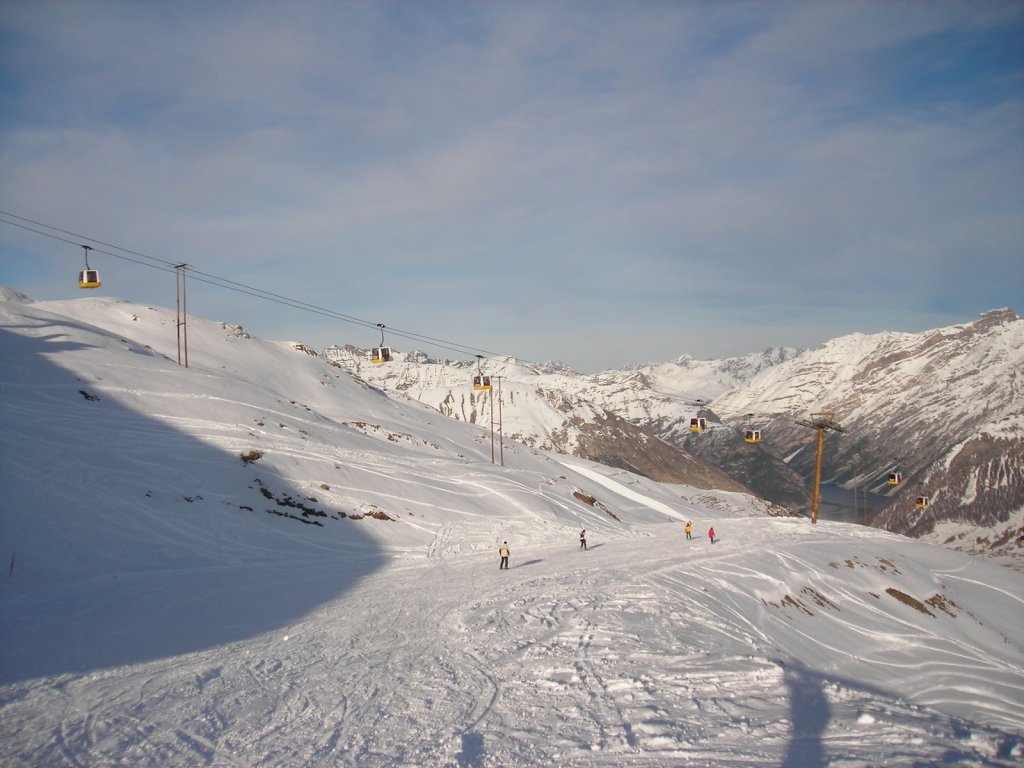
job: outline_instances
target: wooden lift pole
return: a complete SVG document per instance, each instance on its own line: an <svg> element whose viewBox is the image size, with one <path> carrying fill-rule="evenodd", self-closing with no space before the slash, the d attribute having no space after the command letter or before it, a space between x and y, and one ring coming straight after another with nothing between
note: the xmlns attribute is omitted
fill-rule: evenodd
<svg viewBox="0 0 1024 768"><path fill-rule="evenodd" d="M812 496L812 524L817 524L820 502L820 484L821 470L823 455L824 435L825 429L820 427L817 430L817 441L816 456L814 480Z"/></svg>
<svg viewBox="0 0 1024 768"><path fill-rule="evenodd" d="M178 340L178 365L182 366L182 340L184 328L184 367L188 368L187 311L186 282L186 272L187 264L183 263L175 266L176 278L176 300L177 314L176 321Z"/></svg>
<svg viewBox="0 0 1024 768"><path fill-rule="evenodd" d="M501 465L505 467L505 429L502 425L502 377L498 376L498 442L501 460Z"/></svg>
<svg viewBox="0 0 1024 768"><path fill-rule="evenodd" d="M835 420L835 414L830 412L812 414L809 421L798 421L797 423L817 430L817 445L813 488L812 495L812 524L817 524L820 500L820 480L823 455L824 435L825 431L830 429L841 433L845 431Z"/></svg>

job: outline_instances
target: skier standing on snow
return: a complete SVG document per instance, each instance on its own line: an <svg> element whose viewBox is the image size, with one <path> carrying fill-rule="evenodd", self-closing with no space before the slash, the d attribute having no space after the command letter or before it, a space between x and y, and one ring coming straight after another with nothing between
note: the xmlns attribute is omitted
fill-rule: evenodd
<svg viewBox="0 0 1024 768"><path fill-rule="evenodd" d="M688 521L685 526L685 532L687 541L688 540L692 539L692 531L693 527L692 525L692 521Z"/></svg>
<svg viewBox="0 0 1024 768"><path fill-rule="evenodd" d="M580 543L580 549L586 550L587 548L586 533L585 529L582 529L579 535Z"/></svg>
<svg viewBox="0 0 1024 768"><path fill-rule="evenodd" d="M715 543L715 532L713 527L711 527L708 533L711 544Z"/></svg>
<svg viewBox="0 0 1024 768"><path fill-rule="evenodd" d="M510 552L510 550L506 540L499 549L500 561L499 569L508 569L508 563Z"/></svg>

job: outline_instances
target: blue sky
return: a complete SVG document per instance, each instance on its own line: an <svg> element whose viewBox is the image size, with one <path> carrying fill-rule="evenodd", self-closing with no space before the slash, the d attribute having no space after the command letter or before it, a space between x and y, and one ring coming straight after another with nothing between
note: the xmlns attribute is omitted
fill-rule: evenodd
<svg viewBox="0 0 1024 768"><path fill-rule="evenodd" d="M775 346L812 346L844 333L926 329L966 321L1003 305L1022 312L1024 267L1024 5L1018 2L471 2L62 2L5 0L0 15L0 210L367 321L370 329L196 282L190 283L190 309L203 317L237 322L263 338L371 345L380 340L372 323L534 361L561 360L587 372L674 357L723 358ZM76 296L80 248L0 222L0 281L41 300ZM94 293L173 306L174 275L94 252L105 285ZM454 357L454 352L393 337L392 346Z"/></svg>

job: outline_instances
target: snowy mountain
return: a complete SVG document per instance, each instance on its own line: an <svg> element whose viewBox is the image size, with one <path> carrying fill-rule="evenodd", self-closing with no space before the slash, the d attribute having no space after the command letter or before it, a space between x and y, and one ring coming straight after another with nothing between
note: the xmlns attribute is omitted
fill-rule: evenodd
<svg viewBox="0 0 1024 768"><path fill-rule="evenodd" d="M975 322L921 333L852 334L831 341L812 351L777 349L750 356L716 361L696 361L684 356L673 362L593 375L500 359L483 361L484 371L501 379L503 420L515 437L532 445L630 469L660 480L701 484L684 469L698 456L769 501L791 508L807 509L814 458L814 433L799 424L815 412L833 412L847 431L825 443L824 480L886 496L875 523L903 534L939 536L948 544L1002 555L1013 550L1024 523L1024 323L1008 308L987 313ZM384 389L432 405L444 414L477 424L490 417L464 385L474 368L468 363L430 360L418 352L385 366L373 366L362 349L339 350L338 360L346 369ZM599 432L617 417L641 431L639 435L620 428L613 448L582 439L587 432ZM675 449L651 461L635 446L649 446L652 439ZM766 438L761 444L746 444L741 438L746 427L761 429ZM707 417L710 429L692 434L689 421L699 413ZM905 482L892 488L886 482L889 471L900 471ZM928 509L917 509L915 498L927 495ZM681 475L665 473L665 464L680 466Z"/></svg>
<svg viewBox="0 0 1024 768"><path fill-rule="evenodd" d="M634 471L663 482L684 483L702 488L748 489L742 481L679 447L683 434L687 435L696 400L727 392L760 371L796 354L794 350L780 349L723 361L697 361L685 356L675 362L586 375L560 364L530 364L510 358L492 358L480 363L431 359L421 352L395 353L392 361L384 365L372 364L368 350L350 346L325 349L325 355L344 369L388 393L422 402L457 420L489 426L492 419L500 419L504 434L527 445ZM494 390L475 393L466 383L481 370L492 378ZM801 480L780 462L768 461L790 477L790 483L799 484Z"/></svg>
<svg viewBox="0 0 1024 768"><path fill-rule="evenodd" d="M813 412L832 412L846 432L829 434L822 471L825 479L887 495L889 500L874 524L911 536L934 535L944 523L943 543L1004 553L1015 548L1024 523L1024 322L1007 308L986 313L974 322L921 333L885 333L842 337L764 372L714 402L713 407L729 413L766 412L766 427L775 451L806 476L812 471L814 457L808 430L795 422ZM887 484L888 472L900 471L904 482L894 487ZM914 499L925 495L929 501L927 509L917 509Z"/></svg>
<svg viewBox="0 0 1024 768"><path fill-rule="evenodd" d="M772 516L770 506L743 492L660 483L644 476L505 440L502 463L492 463L490 432L465 418L442 418L434 406L392 398L294 343L266 342L228 322L188 319L189 367L178 365L174 311L102 298L39 303L6 289L0 292L0 481L4 490L0 532L7 573L0 583L0 764L24 766L632 766L1017 765L1024 757L1024 575L1015 570L873 528ZM464 384L452 392L459 415L481 407ZM498 572L496 549L509 541L513 568ZM681 534L687 519L696 523L693 542ZM577 546L580 526L588 530L589 550Z"/></svg>

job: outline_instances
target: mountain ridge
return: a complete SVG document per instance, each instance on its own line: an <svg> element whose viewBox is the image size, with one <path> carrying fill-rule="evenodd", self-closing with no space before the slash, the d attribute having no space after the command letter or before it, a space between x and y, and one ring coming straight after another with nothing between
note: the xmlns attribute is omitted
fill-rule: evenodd
<svg viewBox="0 0 1024 768"><path fill-rule="evenodd" d="M702 362L683 354L670 363L639 365L584 375L565 367L555 370L507 358L489 358L477 364L432 360L423 353L396 354L397 362L374 367L357 346L336 353L339 364L378 387L433 405L447 415L476 422L487 414L459 407L452 399L478 364L504 388L503 419L517 439L533 445L648 473L643 456L634 456L627 437L612 451L593 451L580 440L581 428L610 413L689 456L700 457L769 500L792 509L807 509L813 461L809 433L796 423L816 411L833 411L849 430L846 436L825 441L824 480L848 488L861 488L884 497L874 523L897 532L929 536L943 521L965 524L956 541L975 550L978 536L992 544L994 553L1007 553L1007 538L1017 525L1017 511L1024 507L1024 482L1018 445L1024 430L1024 375L1024 323L1010 308L985 312L973 321L920 332L851 333L826 342L815 349L771 348L744 356ZM965 446L953 480L939 470L957 445ZM745 445L740 438L745 427L758 427L766 438L759 445ZM694 434L689 421L700 412L708 417L709 430ZM887 485L887 475L898 467L905 480L898 488ZM910 511L919 495L928 495L929 509ZM967 494L967 485L975 489L969 503L954 503Z"/></svg>

